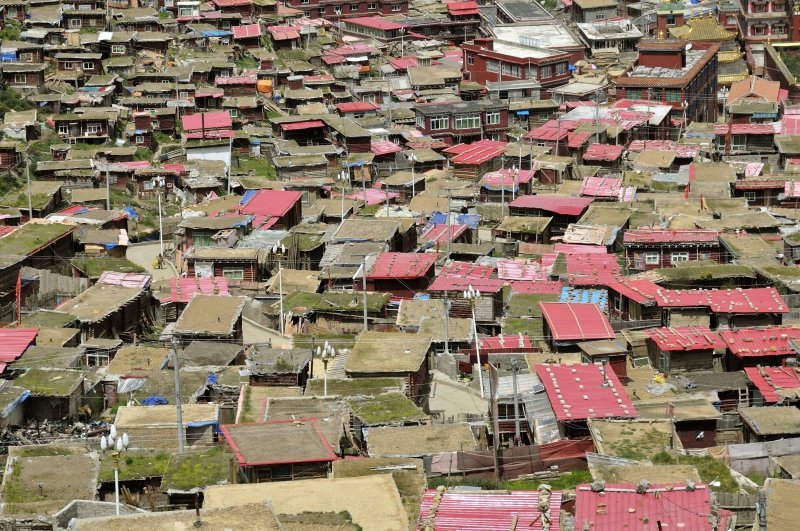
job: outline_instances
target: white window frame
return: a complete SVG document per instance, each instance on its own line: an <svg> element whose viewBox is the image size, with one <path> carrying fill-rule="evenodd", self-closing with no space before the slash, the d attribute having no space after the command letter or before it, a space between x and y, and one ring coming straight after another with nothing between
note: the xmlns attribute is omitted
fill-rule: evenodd
<svg viewBox="0 0 800 531"><path fill-rule="evenodd" d="M194 16L194 9L191 7L180 7L179 10L178 16L183 17L189 17Z"/></svg>
<svg viewBox="0 0 800 531"><path fill-rule="evenodd" d="M72 18L70 19L69 20L69 27L72 28L83 28L82 19L78 18Z"/></svg>
<svg viewBox="0 0 800 531"><path fill-rule="evenodd" d="M75 63L73 62L68 62L70 61L62 63L65 70L74 70L75 66Z"/></svg>
<svg viewBox="0 0 800 531"><path fill-rule="evenodd" d="M644 255L644 263L647 265L658 265L660 262L660 253L656 252L645 252Z"/></svg>
<svg viewBox="0 0 800 531"><path fill-rule="evenodd" d="M757 200L757 196L756 192L752 191L745 191L744 193L744 197L748 204Z"/></svg>
<svg viewBox="0 0 800 531"><path fill-rule="evenodd" d="M222 268L222 276L227 279L238 280L244 280L244 268L242 267L240 268Z"/></svg>
<svg viewBox="0 0 800 531"><path fill-rule="evenodd" d="M396 5L392 5L391 10L393 12L398 12L402 11L402 5L400 4L394 4Z"/></svg>
<svg viewBox="0 0 800 531"><path fill-rule="evenodd" d="M96 64L92 61L84 61L82 64L82 69L85 70L93 70Z"/></svg>
<svg viewBox="0 0 800 531"><path fill-rule="evenodd" d="M151 191L155 189L156 188L154 180L150 180L146 181L143 181L143 189L146 191Z"/></svg>
<svg viewBox="0 0 800 531"><path fill-rule="evenodd" d="M367 10L373 10L377 9L377 3L368 3L367 6Z"/></svg>
<svg viewBox="0 0 800 531"><path fill-rule="evenodd" d="M494 111L492 112L487 112L486 115L486 124L489 125L496 125L500 123L500 112L498 111Z"/></svg>
<svg viewBox="0 0 800 531"><path fill-rule="evenodd" d="M300 0L300 3L301 5L305 5L310 4L310 0Z"/></svg>
<svg viewBox="0 0 800 531"><path fill-rule="evenodd" d="M165 8L169 8L174 7L174 0L164 0L164 6Z"/></svg>
<svg viewBox="0 0 800 531"><path fill-rule="evenodd" d="M102 124L98 123L88 123L86 129L87 134L96 134L102 132Z"/></svg>
<svg viewBox="0 0 800 531"><path fill-rule="evenodd" d="M25 74L15 74L14 77L14 84L26 84L27 82L27 75Z"/></svg>
<svg viewBox="0 0 800 531"><path fill-rule="evenodd" d="M356 4L350 4L349 9L350 12L358 12L360 9L360 4Z"/></svg>
<svg viewBox="0 0 800 531"><path fill-rule="evenodd" d="M34 61L34 54L32 53L20 53L19 57L21 62L30 63Z"/></svg>
<svg viewBox="0 0 800 531"><path fill-rule="evenodd" d="M238 109L234 108L230 108L232 109L229 109L229 114L231 118L237 118L238 116Z"/></svg>
<svg viewBox="0 0 800 531"><path fill-rule="evenodd" d="M144 136L142 135L136 135L135 138L135 143L138 144L144 144Z"/></svg>
<svg viewBox="0 0 800 531"><path fill-rule="evenodd" d="M124 54L126 53L126 49L125 45L116 44L111 46L111 53L114 54Z"/></svg>
<svg viewBox="0 0 800 531"><path fill-rule="evenodd" d="M670 259L672 264L680 262L685 262L689 261L689 251L682 251L680 252L672 252Z"/></svg>
<svg viewBox="0 0 800 531"><path fill-rule="evenodd" d="M319 16L325 16L326 12L326 7L319 7L317 11Z"/></svg>
<svg viewBox="0 0 800 531"><path fill-rule="evenodd" d="M469 114L457 115L455 118L455 129L477 129L481 127L481 121L479 113L467 113Z"/></svg>
<svg viewBox="0 0 800 531"><path fill-rule="evenodd" d="M340 5L336 5L335 7L334 5L334 15L341 15L342 13L342 8Z"/></svg>
<svg viewBox="0 0 800 531"><path fill-rule="evenodd" d="M430 118L430 130L432 131L445 130L449 128L450 124L450 117L446 115L444 116L434 116Z"/></svg>
<svg viewBox="0 0 800 531"><path fill-rule="evenodd" d="M57 131L58 135L68 135L69 133L69 125L65 124L59 124L57 127Z"/></svg>
<svg viewBox="0 0 800 531"><path fill-rule="evenodd" d="M188 99L189 97L189 93L186 91L179 91L179 99Z"/></svg>

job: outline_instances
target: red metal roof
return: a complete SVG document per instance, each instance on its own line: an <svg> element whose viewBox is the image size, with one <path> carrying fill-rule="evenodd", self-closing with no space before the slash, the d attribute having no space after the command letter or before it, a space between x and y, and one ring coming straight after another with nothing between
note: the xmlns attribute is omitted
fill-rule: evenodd
<svg viewBox="0 0 800 531"><path fill-rule="evenodd" d="M590 418L634 417L638 415L625 390L618 379L614 371L595 364L536 364L535 370L545 388L548 398L559 421L582 420Z"/></svg>
<svg viewBox="0 0 800 531"><path fill-rule="evenodd" d="M344 196L348 199L359 201L364 201L368 206L384 203L400 196L399 194L392 192L387 192L372 188L367 188L366 191L358 190L351 194Z"/></svg>
<svg viewBox="0 0 800 531"><path fill-rule="evenodd" d="M529 349L534 347L533 343L528 336L520 333L521 334L515 334L495 336L481 338L480 344L481 351L490 350L500 351L504 349L512 349L516 348L523 349ZM474 346L474 341L472 343Z"/></svg>
<svg viewBox="0 0 800 531"><path fill-rule="evenodd" d="M282 131L290 131L301 130L324 127L325 123L320 120L307 120L309 121L304 121L289 123L282 123L280 126Z"/></svg>
<svg viewBox="0 0 800 531"><path fill-rule="evenodd" d="M781 390L795 390L800 388L800 376L798 369L791 367L745 367L745 373L750 380L757 388L765 400L770 403L782 402L783 398L779 392Z"/></svg>
<svg viewBox="0 0 800 531"><path fill-rule="evenodd" d="M397 70L406 70L410 68L417 67L419 64L417 58L413 56L397 58L390 59L389 64Z"/></svg>
<svg viewBox="0 0 800 531"><path fill-rule="evenodd" d="M571 254L601 254L605 255L609 253L606 246L600 245L578 244L574 244L556 243L553 247L554 252L570 255Z"/></svg>
<svg viewBox="0 0 800 531"><path fill-rule="evenodd" d="M336 104L336 108L343 113L360 112L379 110L382 106L373 102L365 101L355 101L353 102L348 102Z"/></svg>
<svg viewBox="0 0 800 531"><path fill-rule="evenodd" d="M488 172L482 177L481 182L484 186L497 187L506 186L508 190L512 187L516 189L516 185L529 183L533 178L534 172L530 170L521 170L523 169L513 170L509 168L499 171Z"/></svg>
<svg viewBox="0 0 800 531"><path fill-rule="evenodd" d="M506 259L497 259L497 274L498 278L506 280L547 280L550 275L549 271L545 270L540 262L523 260Z"/></svg>
<svg viewBox="0 0 800 531"><path fill-rule="evenodd" d="M725 330L718 332L728 350L734 355L740 358L771 356L781 356L794 355L795 351L790 345L790 341L800 340L800 328L784 326L773 326L761 328L745 328L734 330Z"/></svg>
<svg viewBox="0 0 800 531"><path fill-rule="evenodd" d="M695 229L671 229L643 228L641 229L630 229L624 232L623 239L623 243L718 243L719 239L719 233L713 230Z"/></svg>
<svg viewBox="0 0 800 531"><path fill-rule="evenodd" d="M583 197L572 197L553 195L526 195L518 197L509 204L510 208L533 209L537 209L562 215L579 216L584 212L593 201L593 198Z"/></svg>
<svg viewBox="0 0 800 531"><path fill-rule="evenodd" d="M257 84L257 75L244 75L240 76L215 77L215 84L218 86L236 85L249 84Z"/></svg>
<svg viewBox="0 0 800 531"><path fill-rule="evenodd" d="M619 275L620 270L616 255L594 253L576 254L567 254L566 259L568 282L571 286L590 285L604 285Z"/></svg>
<svg viewBox="0 0 800 531"><path fill-rule="evenodd" d="M282 217L293 208L295 204L302 200L302 192L280 190L260 189L245 204L240 207L240 212L246 214L252 214L270 217Z"/></svg>
<svg viewBox="0 0 800 531"><path fill-rule="evenodd" d="M454 261L448 266L442 268L441 275L465 277L468 278L491 278L495 272L495 268L493 266L476 264L471 262Z"/></svg>
<svg viewBox="0 0 800 531"><path fill-rule="evenodd" d="M615 334L607 318L596 304L544 302L539 302L539 306L554 341L581 341L595 339L613 339Z"/></svg>
<svg viewBox="0 0 800 531"><path fill-rule="evenodd" d="M446 153L455 155L451 160L452 163L457 164L478 165L500 156L505 152L505 147L508 143L486 139L469 144L458 144L443 151Z"/></svg>
<svg viewBox="0 0 800 531"><path fill-rule="evenodd" d="M699 148L697 144L682 144L669 140L634 140L628 147L628 151L636 153L646 150L667 151L676 151L679 158L693 158L698 154Z"/></svg>
<svg viewBox="0 0 800 531"><path fill-rule="evenodd" d="M2 328L0 331L0 361L5 362L11 362L19 358L34 341L39 331L37 328Z"/></svg>
<svg viewBox="0 0 800 531"><path fill-rule="evenodd" d="M236 6L248 6L252 4L252 0L211 0L211 3L220 7L225 6L231 7Z"/></svg>
<svg viewBox="0 0 800 531"><path fill-rule="evenodd" d="M213 129L232 128L232 123L229 111L214 111L216 112L197 113L189 115L185 115L181 117L182 125L184 131L198 131L204 129Z"/></svg>
<svg viewBox="0 0 800 531"><path fill-rule="evenodd" d="M600 144L596 143L589 146L583 156L583 160L602 161L613 161L619 158L625 148L625 146L607 144Z"/></svg>
<svg viewBox="0 0 800 531"><path fill-rule="evenodd" d="M765 135L781 133L781 124L777 122L775 123L735 123L731 124L725 123L720 123L714 124L714 134L719 135L727 135L730 130L730 134L746 134Z"/></svg>
<svg viewBox="0 0 800 531"><path fill-rule="evenodd" d="M402 151L402 147L399 146L390 141L386 140L382 140L371 143L371 151L377 156L378 156L396 153Z"/></svg>
<svg viewBox="0 0 800 531"><path fill-rule="evenodd" d="M576 488L576 509L574 529L583 529L589 526L592 531L655 530L659 528L658 522L665 524L663 529L678 530L711 530L712 503L709 490L705 484L697 484L692 491L681 485L653 485L648 487L644 494L636 493L636 486L629 484L606 484L602 492L594 492L587 483Z"/></svg>
<svg viewBox="0 0 800 531"><path fill-rule="evenodd" d="M523 280L521 281L512 281L510 282L512 294L560 294L564 285L562 281L543 280L529 281Z"/></svg>
<svg viewBox="0 0 800 531"><path fill-rule="evenodd" d="M407 25L398 23L379 17L356 17L346 19L346 24L351 24L387 31L401 29L407 27Z"/></svg>
<svg viewBox="0 0 800 531"><path fill-rule="evenodd" d="M230 138L234 137L236 133L231 129L226 130L198 131L184 133L184 137L191 140L194 139L215 139Z"/></svg>
<svg viewBox="0 0 800 531"><path fill-rule="evenodd" d="M413 279L423 277L433 268L438 257L437 253L417 253L383 252L377 258L372 268L367 274L367 279Z"/></svg>
<svg viewBox="0 0 800 531"><path fill-rule="evenodd" d="M606 283L608 288L626 297L632 301L640 304L647 305L655 304L656 300L656 292L660 290L660 286L648 280L637 280L620 277Z"/></svg>
<svg viewBox="0 0 800 531"><path fill-rule="evenodd" d="M196 293L212 295L229 295L227 278L223 277L199 278L186 277L184 278L170 278L170 293L169 298L164 302L183 303L188 303Z"/></svg>
<svg viewBox="0 0 800 531"><path fill-rule="evenodd" d="M445 243L449 240L452 241L457 238L469 228L466 224L455 224L451 225L443 224L439 225L436 225L423 234L423 238L439 243Z"/></svg>
<svg viewBox="0 0 800 531"><path fill-rule="evenodd" d="M257 37L261 36L261 26L258 24L250 24L237 26L232 27L234 39L240 39L244 38Z"/></svg>
<svg viewBox="0 0 800 531"><path fill-rule="evenodd" d="M586 132L569 132L567 145L571 148L579 148L585 144L589 139L592 135L592 133Z"/></svg>
<svg viewBox="0 0 800 531"><path fill-rule="evenodd" d="M427 291L431 292L440 291L462 291L467 290L471 286L476 290L486 293L498 293L506 282L500 279L478 278L473 278L453 276L444 276L440 274L429 287Z"/></svg>
<svg viewBox="0 0 800 531"><path fill-rule="evenodd" d="M775 288L741 288L722 290L657 290L655 299L660 307L708 307L713 313L734 314L785 313L789 311L787 306Z"/></svg>
<svg viewBox="0 0 800 531"><path fill-rule="evenodd" d="M595 177L584 178L579 191L580 195L592 197L618 197L623 183L623 178Z"/></svg>
<svg viewBox="0 0 800 531"><path fill-rule="evenodd" d="M725 345L719 336L706 327L685 326L683 327L670 327L656 328L645 330L649 338L655 342L659 349L666 352L677 351L687 351L717 349L723 349Z"/></svg>
<svg viewBox="0 0 800 531"><path fill-rule="evenodd" d="M432 509L438 494L435 489L428 489L422 497L417 527L418 531L430 528L439 531L506 531L510 529L543 530L544 520L538 508L539 498L539 491L481 492L450 492L446 491L442 494L437 507ZM561 493L552 491L549 502L549 514L551 529L560 529Z"/></svg>

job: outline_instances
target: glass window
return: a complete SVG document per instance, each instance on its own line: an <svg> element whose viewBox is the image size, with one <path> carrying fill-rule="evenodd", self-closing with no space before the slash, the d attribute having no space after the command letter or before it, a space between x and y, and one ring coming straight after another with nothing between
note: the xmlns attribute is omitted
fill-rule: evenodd
<svg viewBox="0 0 800 531"><path fill-rule="evenodd" d="M229 115L233 118L239 117L238 116L238 109L230 109L229 111Z"/></svg>
<svg viewBox="0 0 800 531"><path fill-rule="evenodd" d="M325 7L322 7L318 8L318 15L320 16L324 16L326 13L326 9Z"/></svg>
<svg viewBox="0 0 800 531"><path fill-rule="evenodd" d="M649 265L659 264L659 260L660 258L659 253L655 252L648 252L650 253L645 253L645 263Z"/></svg>
<svg viewBox="0 0 800 531"><path fill-rule="evenodd" d="M680 89L666 89L666 101L671 102L677 102L681 101L682 94Z"/></svg>
<svg viewBox="0 0 800 531"><path fill-rule="evenodd" d="M243 268L223 268L222 272L222 276L228 279L242 280L244 276Z"/></svg>
<svg viewBox="0 0 800 531"><path fill-rule="evenodd" d="M82 63L84 64L82 65L84 70L90 70L94 69L94 62L88 61Z"/></svg>
<svg viewBox="0 0 800 531"><path fill-rule="evenodd" d="M375 3L368 3L367 5L367 9L370 10L374 10L377 8L377 4Z"/></svg>
<svg viewBox="0 0 800 531"><path fill-rule="evenodd" d="M756 201L756 192L750 191L746 191L748 192L744 192L744 197L748 203L750 203Z"/></svg>
<svg viewBox="0 0 800 531"><path fill-rule="evenodd" d="M629 99L631 99L638 100L642 98L642 90L640 89L636 89L629 88L625 89L625 97Z"/></svg>
<svg viewBox="0 0 800 531"><path fill-rule="evenodd" d="M27 81L27 76L24 74L15 74L14 77L14 83L17 84L25 84Z"/></svg>
<svg viewBox="0 0 800 531"><path fill-rule="evenodd" d="M70 19L69 22L69 26L72 28L78 28L82 27L82 20L80 19Z"/></svg>
<svg viewBox="0 0 800 531"><path fill-rule="evenodd" d="M135 136L135 140L136 144L143 144L144 142L144 136L140 135Z"/></svg>
<svg viewBox="0 0 800 531"><path fill-rule="evenodd" d="M396 5L392 5L391 11L394 12L400 12L402 8L402 6L398 4Z"/></svg>
<svg viewBox="0 0 800 531"><path fill-rule="evenodd" d="M666 352L660 351L659 356L659 367L663 372L667 373L669 370L669 354Z"/></svg>
<svg viewBox="0 0 800 531"><path fill-rule="evenodd" d="M503 63L502 67L502 71L503 75L518 77L520 76L520 66L507 63Z"/></svg>
<svg viewBox="0 0 800 531"><path fill-rule="evenodd" d="M556 75L562 75L566 73L567 71L567 64L565 63L560 63L556 65L555 64L556 70Z"/></svg>
<svg viewBox="0 0 800 531"><path fill-rule="evenodd" d="M456 129L476 129L480 127L480 115L476 113L472 114L468 114L457 116L455 120L456 122Z"/></svg>
<svg viewBox="0 0 800 531"><path fill-rule="evenodd" d="M467 63L470 65L474 64L474 57L472 56L468 56L467 59Z"/></svg>
<svg viewBox="0 0 800 531"><path fill-rule="evenodd" d="M96 134L101 132L102 128L101 124L91 123L87 125L87 133L90 134Z"/></svg>
<svg viewBox="0 0 800 531"><path fill-rule="evenodd" d="M675 252L671 253L671 263L684 262L688 261L689 259L689 253L687 252Z"/></svg>
<svg viewBox="0 0 800 531"><path fill-rule="evenodd" d="M498 112L490 112L486 113L486 124L489 125L495 125L500 123L500 113Z"/></svg>
<svg viewBox="0 0 800 531"><path fill-rule="evenodd" d="M450 120L448 116L438 116L436 117L431 117L430 122L430 130L441 130L448 129Z"/></svg>
<svg viewBox="0 0 800 531"><path fill-rule="evenodd" d="M68 125L60 124L58 126L58 134L61 135L67 135L69 131Z"/></svg>
<svg viewBox="0 0 800 531"><path fill-rule="evenodd" d="M192 236L192 245L196 247L210 247L214 244L210 234L201 232L194 232Z"/></svg>
<svg viewBox="0 0 800 531"><path fill-rule="evenodd" d="M357 12L359 9L359 4L351 4L349 10L350 8L350 12Z"/></svg>
<svg viewBox="0 0 800 531"><path fill-rule="evenodd" d="M542 79L549 78L552 76L552 66L542 66L540 70L541 74L540 76Z"/></svg>
<svg viewBox="0 0 800 531"><path fill-rule="evenodd" d="M112 45L111 51L115 54L124 54L125 52L125 46L123 45Z"/></svg>
<svg viewBox="0 0 800 531"><path fill-rule="evenodd" d="M492 60L488 60L486 64L487 65L486 67L488 72L499 72L500 70L500 66L498 61Z"/></svg>

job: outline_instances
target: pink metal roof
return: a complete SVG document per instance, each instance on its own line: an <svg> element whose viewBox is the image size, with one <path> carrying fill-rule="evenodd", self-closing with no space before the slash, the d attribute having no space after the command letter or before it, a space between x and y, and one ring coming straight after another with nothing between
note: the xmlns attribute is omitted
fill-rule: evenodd
<svg viewBox="0 0 800 531"><path fill-rule="evenodd" d="M727 135L729 130L731 134L744 134L767 135L781 133L781 123L777 122L775 123L720 123L714 124L714 133L717 135Z"/></svg>
<svg viewBox="0 0 800 531"><path fill-rule="evenodd" d="M536 364L535 369L545 389L558 421L583 420L590 418L634 417L638 415L625 390L613 370L605 370L602 366L594 364Z"/></svg>
<svg viewBox="0 0 800 531"><path fill-rule="evenodd" d="M682 144L669 140L634 140L628 147L628 151L637 153L645 150L668 151L676 151L679 158L692 158L696 156L699 150L698 145L694 144Z"/></svg>
<svg viewBox="0 0 800 531"><path fill-rule="evenodd" d="M372 268L367 274L367 279L412 279L424 277L433 268L438 257L437 253L417 253L383 252L377 258Z"/></svg>
<svg viewBox="0 0 800 531"><path fill-rule="evenodd" d="M510 208L537 209L562 215L580 216L593 201L593 198L583 197L572 197L552 195L527 195L518 197L509 204Z"/></svg>
<svg viewBox="0 0 800 531"><path fill-rule="evenodd" d="M170 278L170 293L169 298L164 302L183 303L188 303L196 293L212 295L229 295L227 278L223 277L199 278L185 277L187 278Z"/></svg>
<svg viewBox="0 0 800 531"><path fill-rule="evenodd" d="M79 204L75 204L61 210L56 213L62 215L69 216L89 211L92 210L83 205Z"/></svg>
<svg viewBox="0 0 800 531"><path fill-rule="evenodd" d="M645 228L641 229L630 229L624 232L623 239L623 243L687 243L691 244L700 243L718 243L719 239L719 233L713 230L695 229L668 229Z"/></svg>
<svg viewBox="0 0 800 531"><path fill-rule="evenodd" d="M466 224L456 224L452 225L440 224L441 225L436 225L423 234L423 238L439 243L445 243L449 240L451 241L457 238L469 228Z"/></svg>
<svg viewBox="0 0 800 531"><path fill-rule="evenodd" d="M100 276L97 283L127 287L144 288L150 283L151 275L139 273L124 273L108 271L104 271Z"/></svg>
<svg viewBox="0 0 800 531"><path fill-rule="evenodd" d="M738 190L747 190L770 189L785 189L786 179L745 179L747 180L736 181L733 186Z"/></svg>
<svg viewBox="0 0 800 531"><path fill-rule="evenodd" d="M406 70L418 66L418 62L417 58L413 56L408 57L394 58L389 61L390 65L397 70Z"/></svg>
<svg viewBox="0 0 800 531"><path fill-rule="evenodd" d="M373 102L365 101L355 101L353 102L348 102L336 104L336 108L343 113L355 112L359 112L379 110L382 106Z"/></svg>
<svg viewBox="0 0 800 531"><path fill-rule="evenodd" d="M505 283L502 279L476 278L472 278L453 276L444 276L440 274L429 287L427 291L431 292L442 291L462 291L467 290L471 286L476 290L486 293L499 293Z"/></svg>
<svg viewBox="0 0 800 531"><path fill-rule="evenodd" d="M364 201L369 206L383 203L399 197L399 194L392 192L387 192L372 188L368 188L366 191L360 190L345 196L348 199L359 201Z"/></svg>
<svg viewBox="0 0 800 531"><path fill-rule="evenodd" d="M407 27L407 25L398 23L379 17L357 17L345 19L347 24L355 24L361 26L387 31L401 29Z"/></svg>
<svg viewBox="0 0 800 531"><path fill-rule="evenodd" d="M320 128L325 126L324 122L320 120L307 120L309 121L304 121L289 123L282 123L280 126L282 131L289 131L302 130L316 128Z"/></svg>
<svg viewBox="0 0 800 531"><path fill-rule="evenodd" d="M662 289L660 286L648 280L637 280L620 277L606 283L608 288L620 294L637 303L645 305L651 305L655 303L656 299L656 292Z"/></svg>
<svg viewBox="0 0 800 531"><path fill-rule="evenodd" d="M441 271L441 275L465 277L470 278L491 278L495 271L494 266L485 265L481 265L469 262L454 261L449 266L445 266Z"/></svg>
<svg viewBox="0 0 800 531"><path fill-rule="evenodd" d="M237 26L232 27L234 39L240 39L244 38L257 37L261 36L261 28L259 24L250 24Z"/></svg>
<svg viewBox="0 0 800 531"><path fill-rule="evenodd" d="M574 244L556 243L553 247L554 253L561 253L569 255L572 254L601 254L605 255L608 254L606 246L600 245Z"/></svg>
<svg viewBox="0 0 800 531"><path fill-rule="evenodd" d="M2 328L0 331L0 361L7 363L18 359L33 342L37 335L39 330L36 328Z"/></svg>
<svg viewBox="0 0 800 531"><path fill-rule="evenodd" d="M571 148L579 148L585 144L589 139L592 135L592 133L586 132L569 132L567 145Z"/></svg>
<svg viewBox="0 0 800 531"><path fill-rule="evenodd" d="M231 129L226 130L202 131L197 131L186 133L184 133L184 137L191 140L194 139L216 139L231 138L235 136L235 132Z"/></svg>
<svg viewBox="0 0 800 531"><path fill-rule="evenodd" d="M659 306L664 307L708 307L713 313L734 314L785 313L789 311L787 306L776 289L772 287L766 288L741 288L722 290L657 290L656 299Z"/></svg>
<svg viewBox="0 0 800 531"><path fill-rule="evenodd" d="M432 510L437 494L436 489L429 489L423 494L417 526L418 531L429 528L439 531L506 531L510 529L543 530L544 520L538 509L539 497L538 491L484 492L443 492L436 509ZM560 529L561 492L552 492L549 502L549 514L551 529Z"/></svg>
<svg viewBox="0 0 800 531"><path fill-rule="evenodd" d="M232 123L230 115L227 111L214 111L216 112L197 113L189 115L185 115L181 117L182 125L184 131L198 131L204 128L209 129L219 129L232 127Z"/></svg>
<svg viewBox="0 0 800 531"><path fill-rule="evenodd" d="M258 191L239 209L241 213L273 217L282 217L293 208L295 204L302 200L302 193L293 191L263 189Z"/></svg>
<svg viewBox="0 0 800 531"><path fill-rule="evenodd" d="M783 398L779 392L781 390L794 390L800 388L800 375L797 369L792 367L745 367L744 369L747 376L756 387L767 402L774 403L781 402Z"/></svg>
<svg viewBox="0 0 800 531"><path fill-rule="evenodd" d="M519 334L508 334L506 335L494 336L481 338L480 343L480 347L482 351L487 350L497 350L517 348L524 349L529 349L534 347L533 343L527 335Z"/></svg>
<svg viewBox="0 0 800 531"><path fill-rule="evenodd" d="M229 7L238 6L247 6L252 4L252 0L211 0L211 4L212 3L217 6L225 6Z"/></svg>
<svg viewBox="0 0 800 531"><path fill-rule="evenodd" d="M215 77L215 84L218 86L236 85L249 84L257 84L257 75L240 75L242 76L237 76Z"/></svg>
<svg viewBox="0 0 800 531"><path fill-rule="evenodd" d="M399 146L390 141L386 140L382 140L371 143L371 151L377 156L378 156L396 153L402 151L402 147Z"/></svg>
<svg viewBox="0 0 800 531"><path fill-rule="evenodd" d="M505 147L508 143L486 139L469 144L458 144L443 151L446 153L456 155L451 159L451 163L458 164L478 165L500 156L505 152Z"/></svg>
<svg viewBox="0 0 800 531"><path fill-rule="evenodd" d="M540 262L534 262L523 260L505 260L499 259L497 263L498 278L506 280L547 280L549 277L549 272L545 270Z"/></svg>
<svg viewBox="0 0 800 531"><path fill-rule="evenodd" d="M800 197L800 181L787 181L785 184L784 193L787 198L796 198Z"/></svg>
<svg viewBox="0 0 800 531"><path fill-rule="evenodd" d="M582 183L579 192L581 196L598 197L618 197L623 183L623 178L597 177L585 177Z"/></svg>
<svg viewBox="0 0 800 531"><path fill-rule="evenodd" d="M512 294L560 294L564 285L562 281L543 280L529 281L524 280L520 281L510 281Z"/></svg>
<svg viewBox="0 0 800 531"><path fill-rule="evenodd" d="M568 278L568 283L573 286L586 285L604 285L609 281L619 275L620 270L616 255L609 254L588 253L584 254L568 254L566 257L566 262Z"/></svg>
<svg viewBox="0 0 800 531"><path fill-rule="evenodd" d="M581 341L595 339L613 339L615 334L607 318L596 304L544 302L538 303L554 341Z"/></svg>
<svg viewBox="0 0 800 531"><path fill-rule="evenodd" d="M613 161L619 158L625 148L625 146L606 144L600 144L596 143L589 146L583 156L583 160L602 161Z"/></svg>
<svg viewBox="0 0 800 531"><path fill-rule="evenodd" d="M734 355L740 358L771 356L781 356L794 355L795 351L790 345L790 341L800 340L800 328L784 326L773 326L762 328L745 328L734 330L725 330L718 332L728 350Z"/></svg>
<svg viewBox="0 0 800 531"><path fill-rule="evenodd" d="M336 78L331 74L320 74L318 75L306 76L302 79L304 83L325 82L332 82ZM316 20L321 20L320 18Z"/></svg>
<svg viewBox="0 0 800 531"><path fill-rule="evenodd" d="M529 183L533 178L534 172L530 170L513 170L509 168L504 170L491 172L486 173L481 180L482 184L500 188L500 186L513 187L516 185Z"/></svg>
<svg viewBox="0 0 800 531"><path fill-rule="evenodd" d="M655 342L659 349L666 352L677 351L687 351L717 349L723 349L725 345L719 336L706 327L688 326L682 327L670 327L656 328L645 330L649 338Z"/></svg>
<svg viewBox="0 0 800 531"><path fill-rule="evenodd" d="M709 489L704 484L699 484L691 491L680 485L652 485L642 494L636 493L636 486L631 484L606 484L603 492L593 492L589 484L577 486L576 493L576 502L575 529L583 529L589 526L592 531L609 531L632 530L649 531L659 529L658 521L664 524L663 528L673 530L711 530L712 504Z"/></svg>

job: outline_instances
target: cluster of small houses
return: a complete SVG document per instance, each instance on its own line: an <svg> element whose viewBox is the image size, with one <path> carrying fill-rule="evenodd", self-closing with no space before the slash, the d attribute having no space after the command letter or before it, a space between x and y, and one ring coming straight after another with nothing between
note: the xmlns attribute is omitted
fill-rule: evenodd
<svg viewBox="0 0 800 531"><path fill-rule="evenodd" d="M19 92L33 109L5 112L0 129L0 170L32 181L0 197L0 322L0 434L8 454L0 492L0 516L17 529L176 528L194 524L198 490L204 493L202 517L223 527L278 529L393 529L795 530L792 500L800 494L800 112L795 74L800 40L800 12L785 2L622 3L615 0L561 0L557 17L534 1L459 2L325 0L191 0L132 3L122 0L0 0L0 27L19 38L0 41L0 87ZM133 205L179 205L180 214L159 220L173 277L160 281L126 256L153 212L116 201L125 192ZM426 489L426 480L564 479L588 470L593 481L565 489L512 490ZM114 518L114 458L98 455L102 415L132 442L120 465L125 516ZM302 512L347 513L353 521L302 521ZM717 458L724 479L693 465ZM248 341L247 329L280 341Z"/></svg>

